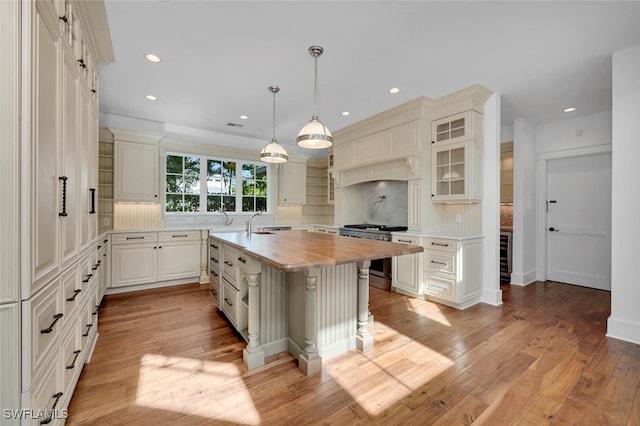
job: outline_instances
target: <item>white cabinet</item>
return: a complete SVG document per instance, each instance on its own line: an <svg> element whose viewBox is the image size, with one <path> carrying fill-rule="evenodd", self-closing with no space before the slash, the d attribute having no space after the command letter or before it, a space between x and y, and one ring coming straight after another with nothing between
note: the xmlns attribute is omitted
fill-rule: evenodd
<svg viewBox="0 0 640 426"><path fill-rule="evenodd" d="M481 131L482 127L481 114L474 111L467 112L439 120L433 122L432 161L432 202L476 202L482 200L482 169L483 147Z"/></svg>
<svg viewBox="0 0 640 426"><path fill-rule="evenodd" d="M221 286L221 258L221 244L213 239L209 239L209 272L210 286L209 290L213 305L218 309L222 309L220 304Z"/></svg>
<svg viewBox="0 0 640 426"><path fill-rule="evenodd" d="M120 287L151 283L195 277L199 277L201 264L201 252L200 231L176 231L117 233L111 235L111 278L110 287Z"/></svg>
<svg viewBox="0 0 640 426"><path fill-rule="evenodd" d="M392 258L392 290L415 297L420 297L422 294L423 266L423 253L417 253L408 255L396 256ZM416 245L422 245L422 238L418 236L406 235L392 235L392 242Z"/></svg>
<svg viewBox="0 0 640 426"><path fill-rule="evenodd" d="M315 226L314 231L317 232L331 234L335 235L339 235L339 228L334 226L328 226L325 225L321 226Z"/></svg>
<svg viewBox="0 0 640 426"><path fill-rule="evenodd" d="M200 276L200 262L201 258L200 235L199 231L181 231L177 232L158 232L158 280L161 281L196 276Z"/></svg>
<svg viewBox="0 0 640 426"><path fill-rule="evenodd" d="M222 260L221 271L222 280L221 287L222 294L220 299L221 309L236 329L247 340L248 314L248 287L246 267L247 259L235 248L227 244L218 243L220 246Z"/></svg>
<svg viewBox="0 0 640 426"><path fill-rule="evenodd" d="M158 145L123 141L116 139L114 143L114 201L159 202L159 178L158 169L159 160Z"/></svg>
<svg viewBox="0 0 640 426"><path fill-rule="evenodd" d="M279 165L278 173L279 197L279 205L304 205L306 202L306 179L307 177L306 164L289 161Z"/></svg>
<svg viewBox="0 0 640 426"><path fill-rule="evenodd" d="M482 294L482 237L457 240L445 238L425 238L424 244L425 250L424 255L425 293L428 299L443 303L460 309L464 309L480 302Z"/></svg>

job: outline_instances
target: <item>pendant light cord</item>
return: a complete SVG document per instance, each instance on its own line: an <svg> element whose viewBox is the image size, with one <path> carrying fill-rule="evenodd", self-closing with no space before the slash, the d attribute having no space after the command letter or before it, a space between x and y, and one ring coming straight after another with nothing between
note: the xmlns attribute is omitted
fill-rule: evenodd
<svg viewBox="0 0 640 426"><path fill-rule="evenodd" d="M275 102L276 93L277 92L273 91L273 132L272 141L275 141L276 139L275 134L276 136L276 129L275 131L276 121L276 100Z"/></svg>
<svg viewBox="0 0 640 426"><path fill-rule="evenodd" d="M314 55L314 111L312 119L316 120L318 119L317 114L317 102L318 80L318 55Z"/></svg>

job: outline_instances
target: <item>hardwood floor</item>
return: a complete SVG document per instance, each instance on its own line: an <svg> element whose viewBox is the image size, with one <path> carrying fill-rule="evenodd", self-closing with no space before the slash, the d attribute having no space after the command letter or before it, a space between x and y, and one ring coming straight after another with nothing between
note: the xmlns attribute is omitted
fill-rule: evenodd
<svg viewBox="0 0 640 426"><path fill-rule="evenodd" d="M70 404L67 425L86 424L116 425L299 424L500 425L640 425L640 346L605 337L606 321L610 313L610 292L550 282L540 282L524 287L502 285L504 305L497 307L481 304L463 311L372 288L370 308L376 319L371 331L375 338L375 349L365 353L354 351L323 361L323 372L307 378L298 370L295 359L286 353L270 358L266 366L248 373L241 362L245 343L232 332L222 315L210 306L207 288L196 284L107 296L99 313L99 339L91 362L85 366Z"/></svg>

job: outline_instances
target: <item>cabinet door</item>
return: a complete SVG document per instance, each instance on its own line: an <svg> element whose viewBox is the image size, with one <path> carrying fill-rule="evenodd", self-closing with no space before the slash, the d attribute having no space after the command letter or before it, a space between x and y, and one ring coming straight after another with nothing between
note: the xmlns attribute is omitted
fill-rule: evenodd
<svg viewBox="0 0 640 426"><path fill-rule="evenodd" d="M200 241L180 241L182 242L159 243L158 249L159 261L159 273L158 280L165 280L190 277L195 277L200 275Z"/></svg>
<svg viewBox="0 0 640 426"><path fill-rule="evenodd" d="M112 245L112 281L111 286L116 287L155 282L157 277L157 243L142 243L140 244L134 244Z"/></svg>
<svg viewBox="0 0 640 426"><path fill-rule="evenodd" d="M31 163L28 168L32 181L30 186L24 188L25 194L31 194L30 212L23 212L31 216L31 224L31 287L22 293L22 298L27 297L43 285L45 281L59 270L60 258L60 222L63 218L58 215L62 206L62 190L61 171L59 165L59 91L59 38L55 30L39 12L39 8L47 6L38 4L33 25L35 61L34 67L35 73L32 82L32 99L40 99L34 105L31 111L33 120L31 138Z"/></svg>
<svg viewBox="0 0 640 426"><path fill-rule="evenodd" d="M482 200L482 142L470 141L439 145L434 145L432 152L432 202L474 202Z"/></svg>
<svg viewBox="0 0 640 426"><path fill-rule="evenodd" d="M159 181L158 172L158 147L154 145L119 141L115 141L114 151L115 161L114 179L115 183L114 194L115 201L146 201L159 202L158 185Z"/></svg>
<svg viewBox="0 0 640 426"><path fill-rule="evenodd" d="M417 253L415 254L397 256L393 257L392 274L393 287L408 292L413 295L418 295L421 291L421 280L420 267L422 262L421 254ZM409 244L420 245L419 237L413 237L399 236L393 235L393 242Z"/></svg>
<svg viewBox="0 0 640 426"><path fill-rule="evenodd" d="M306 203L306 164L302 163L288 162L279 165L279 203L283 205L302 205Z"/></svg>

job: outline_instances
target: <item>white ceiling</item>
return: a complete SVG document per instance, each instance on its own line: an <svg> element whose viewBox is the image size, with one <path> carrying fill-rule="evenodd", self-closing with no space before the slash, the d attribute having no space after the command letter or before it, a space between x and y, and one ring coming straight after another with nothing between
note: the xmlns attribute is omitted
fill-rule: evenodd
<svg viewBox="0 0 640 426"><path fill-rule="evenodd" d="M611 109L611 53L640 44L640 2L556 2L300 1L140 1L105 0L116 62L100 66L100 96L101 124L160 131L194 140L258 151L272 136L272 96L267 87L275 84L281 89L276 98L277 109L276 136L292 156L304 152L294 145L298 131L310 119L313 108L313 60L307 48L316 43L326 50L318 59L319 81L318 116L333 131L423 95L435 99L477 83L502 94L502 124L521 117L540 123L572 117L562 110L571 105L578 109L572 115L582 115ZM152 64L143 58L147 52L161 56L160 64ZM390 87L400 87L400 94L390 95ZM159 97L155 102L144 99L148 93ZM350 111L351 115L342 117L341 111ZM229 127L230 121L244 127Z"/></svg>

